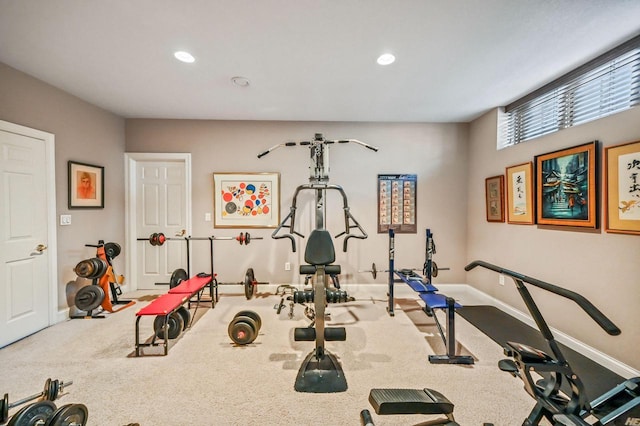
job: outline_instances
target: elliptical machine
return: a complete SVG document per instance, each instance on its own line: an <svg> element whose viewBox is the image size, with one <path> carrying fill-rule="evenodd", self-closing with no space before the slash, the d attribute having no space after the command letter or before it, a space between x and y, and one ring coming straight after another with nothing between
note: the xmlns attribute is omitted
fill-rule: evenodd
<svg viewBox="0 0 640 426"><path fill-rule="evenodd" d="M295 234L302 238L306 237L295 230L295 223L297 207L297 197L302 191L310 190L315 192L315 228L311 233L306 245L304 258L308 265L300 265L300 274L305 276L314 275L314 283L311 290L294 291L292 296L295 303L313 303L315 312L315 320L311 327L295 328L294 339L298 341L315 341L315 348L305 359L299 370L294 387L297 392L326 393L342 392L347 390L347 382L339 362L336 357L325 349L324 341L346 341L346 331L344 327L325 327L325 307L327 303L340 303L352 300L345 291L330 286L330 276L334 284L338 282L335 277L341 273L340 265L335 265L335 252L331 234L325 229L326 195L327 190L335 190L342 196L345 229L334 238L345 236L342 249L346 253L349 238L366 239L367 234L350 212L346 195L341 186L329 184L329 145L337 143L355 143L374 151L379 149L360 141L352 139L334 141L325 139L321 133L316 133L313 141L289 142L276 145L259 154L260 158L281 147L306 146L310 149L310 172L309 183L298 186L295 191L289 213L270 236L275 239L289 239L292 245L292 251L296 252ZM282 229L288 229L287 233L279 234Z"/></svg>

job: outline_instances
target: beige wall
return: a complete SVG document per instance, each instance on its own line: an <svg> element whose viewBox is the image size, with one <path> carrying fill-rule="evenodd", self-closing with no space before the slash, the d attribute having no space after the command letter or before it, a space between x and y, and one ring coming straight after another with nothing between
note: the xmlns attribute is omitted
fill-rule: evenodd
<svg viewBox="0 0 640 426"><path fill-rule="evenodd" d="M127 152L191 152L193 165L193 236L233 236L244 230L214 229L213 222L204 222L204 214L213 210L213 172L281 172L281 220L288 214L295 188L309 181L309 148L297 147L279 149L258 160L257 154L276 144L292 140L310 140L317 131L329 139L354 138L380 148L378 154L354 144L330 146L330 182L342 186L347 194L352 214L370 236L365 240L350 239L348 253L342 253L342 238L336 243L337 261L343 268L342 282L361 283L374 282L370 276L356 271L369 268L374 261L380 269L387 269L388 249L388 235L376 233L377 207L376 179L378 173L416 173L418 177L418 234L399 234L396 239L396 266L422 268L425 254L425 228L433 229L437 246L436 262L442 267L449 266L453 270L441 273L436 282L462 282L465 276L464 270L466 235L466 175L468 126L455 124L411 124L295 122L189 121L179 120L127 120L126 130ZM242 281L246 267L253 266L258 280L274 283L297 283L300 279L296 271L303 258L305 240L297 240L297 253L292 253L289 240L271 240L271 229L248 230L251 235L265 237L241 248L236 242L219 241L215 246L215 268L221 281L236 282ZM328 197L327 219L328 229L335 235L343 230L341 201L333 194ZM301 222L303 234L307 235L312 225L312 193L299 196L297 217ZM208 245L202 242L201 249L193 249L199 261L194 269L208 271L209 267L204 258L208 255ZM284 262L292 262L292 271L284 271ZM384 283L387 276L381 273L375 282Z"/></svg>
<svg viewBox="0 0 640 426"><path fill-rule="evenodd" d="M635 368L640 369L637 347L640 340L640 292L638 288L640 284L640 240L638 236L606 233L602 229L596 232L579 232L567 230L501 223L487 223L485 217L485 178L505 173L505 167L535 160L533 156L596 140L607 146L640 140L640 107L625 112L568 129L502 150L496 151L496 135L497 111L488 113L471 124L470 129L468 188L468 222L467 260L483 260L526 275L573 290L585 296L616 323L622 330L622 335L615 337L609 336L576 305L566 299L539 290L533 292L545 317L553 327ZM466 281L480 290L522 311L526 310L510 278L503 287L498 284L498 273L478 268L468 273ZM602 203L598 213L602 219Z"/></svg>
<svg viewBox="0 0 640 426"><path fill-rule="evenodd" d="M99 240L124 242L124 119L94 106L39 80L0 63L0 119L55 134L56 202L57 223L61 214L72 214L72 225L57 227L59 309L68 307L65 294L67 283L76 279L72 269L80 260L95 254L95 249L84 248L84 244L96 244ZM105 167L105 209L69 210L67 198L67 160L73 160ZM124 261L116 259L116 271L124 270Z"/></svg>

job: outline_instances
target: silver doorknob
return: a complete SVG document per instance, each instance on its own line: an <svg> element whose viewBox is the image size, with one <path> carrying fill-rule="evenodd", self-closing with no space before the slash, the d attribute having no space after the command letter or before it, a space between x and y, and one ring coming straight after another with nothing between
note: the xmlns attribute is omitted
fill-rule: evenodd
<svg viewBox="0 0 640 426"><path fill-rule="evenodd" d="M47 246L43 244L39 244L36 248L36 251L40 253L42 253L44 251L48 248Z"/></svg>

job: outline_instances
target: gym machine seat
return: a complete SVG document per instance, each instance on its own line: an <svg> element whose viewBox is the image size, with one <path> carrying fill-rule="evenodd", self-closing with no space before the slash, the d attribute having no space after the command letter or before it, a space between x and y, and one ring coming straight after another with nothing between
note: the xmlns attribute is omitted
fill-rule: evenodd
<svg viewBox="0 0 640 426"><path fill-rule="evenodd" d="M371 389L369 396L369 401L377 414L382 415L417 414L435 415L440 414L445 415L442 419L430 421L429 424L447 425L452 426L457 425L453 416L454 404L449 401L444 395L432 389L425 388L421 389Z"/></svg>

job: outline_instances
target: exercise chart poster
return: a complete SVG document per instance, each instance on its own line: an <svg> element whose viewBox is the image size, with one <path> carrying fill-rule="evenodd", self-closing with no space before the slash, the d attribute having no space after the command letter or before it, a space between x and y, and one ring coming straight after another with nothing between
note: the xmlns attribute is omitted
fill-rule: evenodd
<svg viewBox="0 0 640 426"><path fill-rule="evenodd" d="M417 175L413 174L398 174L388 175L378 175L378 233L387 233L390 228L395 230L396 233L417 233L417 205L416 201L417 187Z"/></svg>

